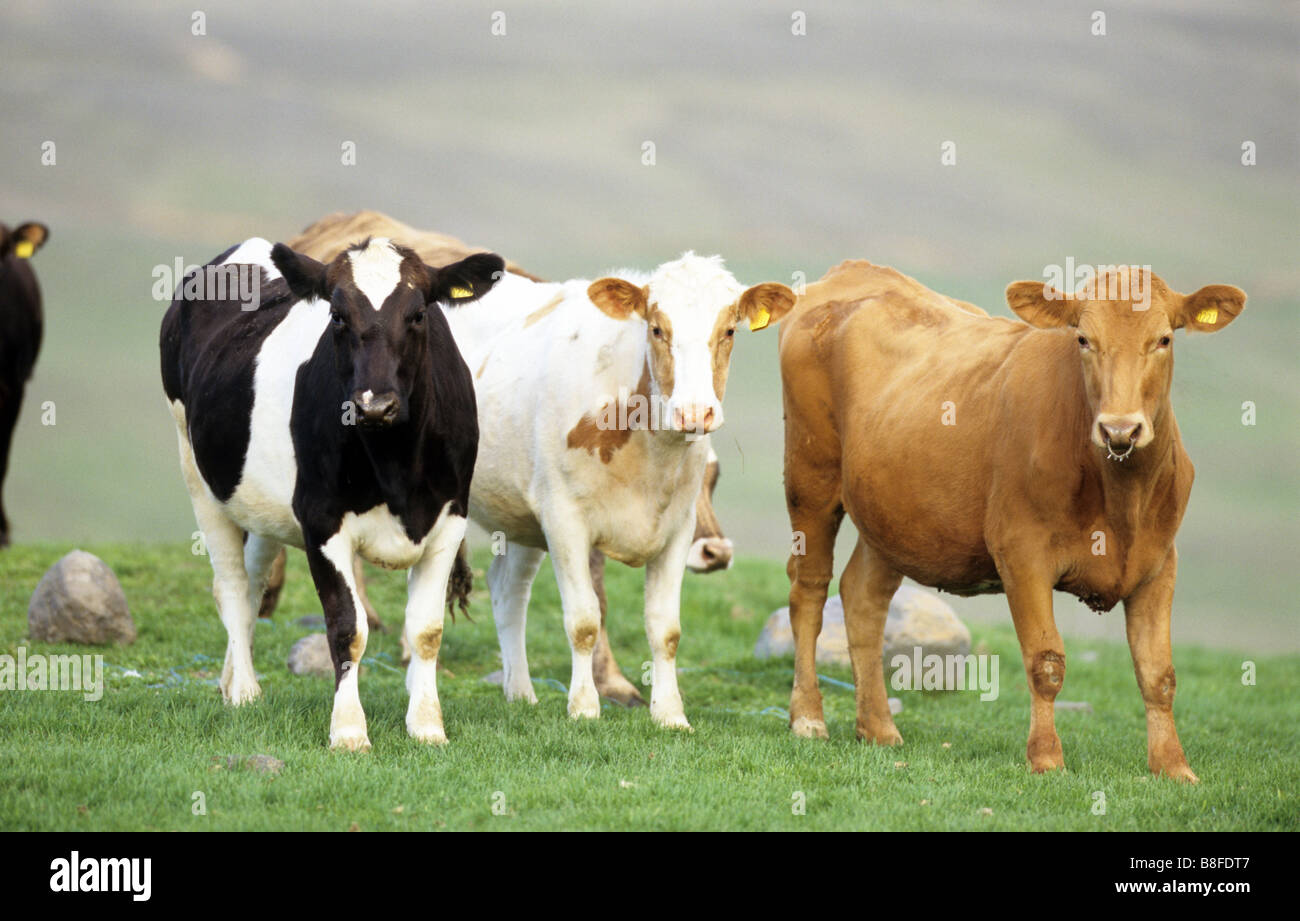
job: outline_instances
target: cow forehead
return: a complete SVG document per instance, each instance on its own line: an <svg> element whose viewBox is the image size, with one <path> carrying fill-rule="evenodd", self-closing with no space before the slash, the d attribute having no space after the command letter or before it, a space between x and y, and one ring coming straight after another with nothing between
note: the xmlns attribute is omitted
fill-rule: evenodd
<svg viewBox="0 0 1300 921"><path fill-rule="evenodd" d="M388 238L372 238L365 247L347 251L354 287L367 298L373 309L380 310L384 302L401 283L403 256Z"/></svg>
<svg viewBox="0 0 1300 921"><path fill-rule="evenodd" d="M1081 307L1079 325L1094 333L1103 332L1119 337L1134 338L1160 331L1170 326L1170 320L1165 300L1154 291L1147 302L1138 297L1118 299L1089 300Z"/></svg>
<svg viewBox="0 0 1300 921"><path fill-rule="evenodd" d="M685 336L707 336L711 334L719 313L737 302L744 289L726 269L720 256L700 257L689 251L679 259L662 265L649 277L649 302L670 319L675 340Z"/></svg>

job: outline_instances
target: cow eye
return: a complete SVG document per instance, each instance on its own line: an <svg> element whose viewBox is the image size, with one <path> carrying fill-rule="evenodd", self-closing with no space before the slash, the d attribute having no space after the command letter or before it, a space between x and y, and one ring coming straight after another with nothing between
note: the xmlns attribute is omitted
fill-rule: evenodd
<svg viewBox="0 0 1300 921"><path fill-rule="evenodd" d="M1170 346L1172 341L1170 335L1165 335L1159 339L1158 343L1158 347L1162 348L1166 348Z"/></svg>
<svg viewBox="0 0 1300 921"><path fill-rule="evenodd" d="M345 327L346 323L344 316L340 313L336 311L331 311L331 323L336 330L341 330Z"/></svg>
<svg viewBox="0 0 1300 921"><path fill-rule="evenodd" d="M651 331L653 336L658 339L662 337L662 329L658 326L654 326Z"/></svg>
<svg viewBox="0 0 1300 921"><path fill-rule="evenodd" d="M1084 336L1080 335L1077 339L1079 345L1082 350L1086 350L1090 348L1090 343L1088 339Z"/></svg>
<svg viewBox="0 0 1300 921"><path fill-rule="evenodd" d="M735 329L731 328L726 331L726 335L729 337L734 337Z"/></svg>
<svg viewBox="0 0 1300 921"><path fill-rule="evenodd" d="M411 325L419 327L418 326L422 325L425 319L425 310L421 310L411 315L410 320Z"/></svg>

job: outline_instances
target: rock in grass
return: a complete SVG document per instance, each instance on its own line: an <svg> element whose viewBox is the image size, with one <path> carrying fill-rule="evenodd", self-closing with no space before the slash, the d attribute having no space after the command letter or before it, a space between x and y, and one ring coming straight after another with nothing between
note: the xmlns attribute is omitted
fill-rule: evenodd
<svg viewBox="0 0 1300 921"><path fill-rule="evenodd" d="M93 645L130 644L136 639L136 629L121 585L110 567L94 555L75 549L55 563L40 580L30 601L28 613L29 633L32 639L42 642L68 642Z"/></svg>
<svg viewBox="0 0 1300 921"><path fill-rule="evenodd" d="M935 594L909 585L901 585L891 601L885 626L883 659L887 665L898 653L911 657L915 647L920 647L922 655L966 655L971 649L971 632L958 618L950 606ZM822 629L817 642L816 661L820 664L850 665L842 602L839 596L833 596L824 604ZM754 654L758 659L792 655L794 648L788 607L782 607L770 616L756 644Z"/></svg>
<svg viewBox="0 0 1300 921"><path fill-rule="evenodd" d="M304 637L296 642L289 653L287 663L289 670L294 674L333 678L335 673L326 633L315 633Z"/></svg>

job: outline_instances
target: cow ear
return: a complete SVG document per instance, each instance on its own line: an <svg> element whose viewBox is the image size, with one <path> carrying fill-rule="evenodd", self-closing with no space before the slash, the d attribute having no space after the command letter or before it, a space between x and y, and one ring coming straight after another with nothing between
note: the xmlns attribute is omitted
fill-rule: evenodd
<svg viewBox="0 0 1300 921"><path fill-rule="evenodd" d="M751 287L742 294L738 302L740 314L750 321L750 331L762 330L771 323L778 322L786 316L794 305L796 298L791 289L780 283L762 283Z"/></svg>
<svg viewBox="0 0 1300 921"><path fill-rule="evenodd" d="M276 243L271 252L271 260L285 280L294 296L300 299L330 298L326 280L327 266L308 256L296 252L283 243Z"/></svg>
<svg viewBox="0 0 1300 921"><path fill-rule="evenodd" d="M12 250L18 258L28 258L48 240L49 236L48 228L43 224L35 222L27 222L16 228L7 239L0 243L0 247Z"/></svg>
<svg viewBox="0 0 1300 921"><path fill-rule="evenodd" d="M1215 332L1223 328L1239 315L1245 306L1246 294L1235 286L1218 284L1206 286L1191 294L1183 297L1181 305L1175 308L1171 321L1175 328L1185 327L1189 332Z"/></svg>
<svg viewBox="0 0 1300 921"><path fill-rule="evenodd" d="M648 304L648 287L639 287L623 279L608 277L591 282L587 292L588 297L597 308L615 320L625 320L634 313L645 317Z"/></svg>
<svg viewBox="0 0 1300 921"><path fill-rule="evenodd" d="M1006 297L1009 307L1023 320L1035 327L1048 328L1077 325L1080 303L1070 295L1037 281L1019 281L1009 285L1006 290Z"/></svg>
<svg viewBox="0 0 1300 921"><path fill-rule="evenodd" d="M477 253L455 263L436 269L426 265L431 281L426 295L429 302L440 301L453 305L471 302L485 295L505 274L505 261L495 253Z"/></svg>

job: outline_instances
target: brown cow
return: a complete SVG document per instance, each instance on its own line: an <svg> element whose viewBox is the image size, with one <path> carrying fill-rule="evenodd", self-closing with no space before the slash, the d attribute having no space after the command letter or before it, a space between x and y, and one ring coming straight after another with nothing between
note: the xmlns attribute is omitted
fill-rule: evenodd
<svg viewBox="0 0 1300 921"><path fill-rule="evenodd" d="M943 296L890 269L857 260L843 263L809 288L781 329L780 354L786 421L785 485L792 528L806 538L806 553L788 560L796 671L790 709L792 731L808 738L827 735L813 657L832 568L833 541L845 511L858 529L858 542L840 582L857 697L857 736L885 745L902 742L888 707L881 655L887 607L903 576L957 594L1006 592L1032 696L1027 758L1034 773L1064 766L1052 705L1065 676L1065 653L1053 616L1052 589L1070 592L1101 612L1123 600L1130 648L1147 715L1150 770L1195 783L1174 726L1170 615L1177 563L1174 540L1192 485L1193 467L1183 447L1169 398L1173 330L1216 332L1242 312L1246 294L1231 285L1212 285L1182 296L1148 272L1106 266L1096 286L1067 296L1030 280L1008 286L1007 303L1026 322L997 318Z"/></svg>
<svg viewBox="0 0 1300 921"><path fill-rule="evenodd" d="M288 244L292 250L326 262L351 244L372 236L394 239L412 248L429 264L440 265L458 261L472 253L488 251L470 246L454 237L434 232L417 230L380 212L364 210L351 215L338 212L316 221ZM696 529L686 568L694 572L707 573L730 567L733 551L732 542L723 536L711 499L720 473L717 457L711 452L701 491L696 500ZM593 551L589 564L601 609L601 628L593 656L593 673L598 694L628 706L645 704L638 688L624 677L613 655L605 626L607 603L603 580L605 557L598 551ZM284 550L275 561L259 614L268 618L274 611L284 580ZM360 558L354 560L354 576L371 628L385 629L367 595ZM508 260L507 271L537 281L541 280ZM403 663L409 658L403 637Z"/></svg>

